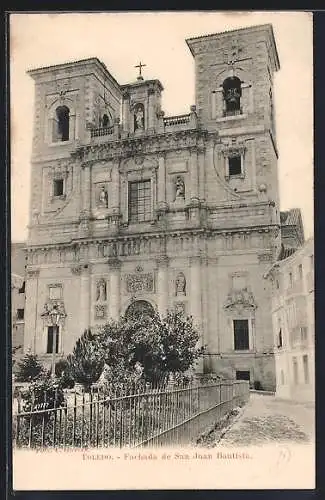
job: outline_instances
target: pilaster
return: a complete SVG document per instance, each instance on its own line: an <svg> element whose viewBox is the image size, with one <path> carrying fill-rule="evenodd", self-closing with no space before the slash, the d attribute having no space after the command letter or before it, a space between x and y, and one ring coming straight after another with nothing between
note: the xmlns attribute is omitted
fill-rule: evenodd
<svg viewBox="0 0 325 500"><path fill-rule="evenodd" d="M80 269L80 309L79 313L80 321L80 334L82 334L84 330L89 328L90 324L90 268L89 264L83 264Z"/></svg>
<svg viewBox="0 0 325 500"><path fill-rule="evenodd" d="M169 300L168 293L168 264L169 260L166 255L161 255L156 257L156 261L158 269L158 308L160 315L164 316L168 309L168 304Z"/></svg>
<svg viewBox="0 0 325 500"><path fill-rule="evenodd" d="M109 314L111 318L116 321L119 319L120 313L120 279L121 281L120 275L121 263L117 258L112 258L108 260L108 264L110 273L110 291L108 299L109 299Z"/></svg>

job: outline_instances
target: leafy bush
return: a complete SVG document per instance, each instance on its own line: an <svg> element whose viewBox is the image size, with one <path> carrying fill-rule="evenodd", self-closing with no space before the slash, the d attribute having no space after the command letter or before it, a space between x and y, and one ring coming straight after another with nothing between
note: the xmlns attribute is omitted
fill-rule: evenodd
<svg viewBox="0 0 325 500"><path fill-rule="evenodd" d="M29 382L37 379L41 375L45 374L45 370L43 366L36 355L29 353L27 353L21 360L18 365L17 378L16 376L17 381L22 382Z"/></svg>

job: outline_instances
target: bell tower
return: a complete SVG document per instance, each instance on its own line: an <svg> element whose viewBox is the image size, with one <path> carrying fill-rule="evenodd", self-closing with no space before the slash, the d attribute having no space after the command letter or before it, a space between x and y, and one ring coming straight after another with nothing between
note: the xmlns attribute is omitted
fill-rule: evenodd
<svg viewBox="0 0 325 500"><path fill-rule="evenodd" d="M187 43L195 60L196 90L196 107L199 123L202 128L212 132L217 131L220 139L219 152L219 164L220 174L227 184L231 191L252 202L266 200L270 200L278 207L278 186L277 161L278 155L274 117L273 86L274 74L280 67L272 26L268 24L189 39ZM224 201L219 197L219 201Z"/></svg>

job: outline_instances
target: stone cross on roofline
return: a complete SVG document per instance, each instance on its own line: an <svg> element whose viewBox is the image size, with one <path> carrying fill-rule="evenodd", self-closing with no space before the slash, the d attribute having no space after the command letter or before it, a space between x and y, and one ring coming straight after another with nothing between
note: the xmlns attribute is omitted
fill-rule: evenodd
<svg viewBox="0 0 325 500"><path fill-rule="evenodd" d="M137 80L143 80L142 72L142 68L146 66L146 64L142 64L141 61L140 61L138 65L135 66L135 68L139 68L139 74L137 78Z"/></svg>

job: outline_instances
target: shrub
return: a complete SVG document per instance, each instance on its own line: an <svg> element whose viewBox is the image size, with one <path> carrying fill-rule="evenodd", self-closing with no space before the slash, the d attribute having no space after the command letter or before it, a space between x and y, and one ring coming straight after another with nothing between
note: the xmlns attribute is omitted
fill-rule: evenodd
<svg viewBox="0 0 325 500"><path fill-rule="evenodd" d="M85 330L85 331L81 338L77 341L72 354L67 357L67 371L69 375L75 382L83 384L86 389L90 388L91 384L97 381L101 374L104 366L104 356L102 350L102 346L98 337L98 336L92 334L90 330Z"/></svg>
<svg viewBox="0 0 325 500"><path fill-rule="evenodd" d="M17 378L16 376L17 381L22 382L29 382L35 380L40 376L45 373L44 367L43 366L38 359L37 355L32 354L28 352L21 360L18 365Z"/></svg>

